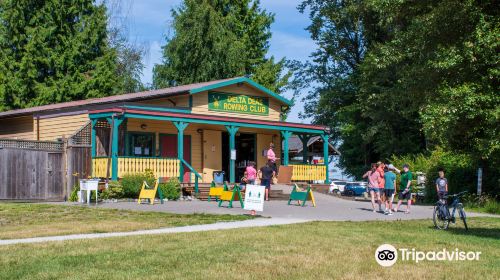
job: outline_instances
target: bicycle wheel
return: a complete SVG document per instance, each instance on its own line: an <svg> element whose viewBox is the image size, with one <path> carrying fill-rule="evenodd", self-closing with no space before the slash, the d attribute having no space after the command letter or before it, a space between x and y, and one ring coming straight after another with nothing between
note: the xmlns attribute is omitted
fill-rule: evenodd
<svg viewBox="0 0 500 280"><path fill-rule="evenodd" d="M468 230L468 226L466 220L466 214L463 208L463 206L464 205L460 204L456 207L459 209L459 213L460 217L462 220L464 224L465 230Z"/></svg>
<svg viewBox="0 0 500 280"><path fill-rule="evenodd" d="M442 207L441 205L437 204L434 208L433 216L433 220L434 224L437 229L447 229L449 224L449 220L445 217L442 215L442 211L440 211L440 207Z"/></svg>

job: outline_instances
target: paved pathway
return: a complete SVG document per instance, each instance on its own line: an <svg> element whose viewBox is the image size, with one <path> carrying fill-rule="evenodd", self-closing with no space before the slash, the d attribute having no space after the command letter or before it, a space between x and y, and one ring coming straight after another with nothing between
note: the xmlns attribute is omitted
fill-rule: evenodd
<svg viewBox="0 0 500 280"><path fill-rule="evenodd" d="M391 216L387 216L382 213L373 213L370 202L348 200L328 195L314 192L317 207L312 207L311 202L307 202L305 207L294 205L287 205L287 201L273 201L265 202L264 211L258 214L266 217L292 219L297 219L327 221L356 221L379 220L396 220L427 219L432 217L433 206L412 205L410 215L403 212L396 213ZM162 204L148 205L135 202L101 203L98 207L107 208L165 212L185 214L198 213L225 214L244 214L249 212L241 208L239 203L233 202L233 208L229 209L225 207L217 207L217 203L213 201L211 202L193 200L195 201L169 201ZM279 189L283 189L285 193L290 193L292 187L286 186L273 186L273 188ZM470 216L486 216L483 214L477 214L471 213ZM401 205L401 211L405 210L407 206Z"/></svg>
<svg viewBox="0 0 500 280"><path fill-rule="evenodd" d="M41 237L18 239L0 240L0 245L7 245L27 243L36 243L54 241L62 241L80 239L91 239L115 237L161 234L178 233L188 232L207 231L220 230L241 228L254 227L260 227L276 225L281 225L308 222L307 220L296 219L264 218L256 218L258 219L232 222L224 222L209 224L178 227L147 230L143 230L127 232L95 233L97 234L78 234L58 236Z"/></svg>
<svg viewBox="0 0 500 280"><path fill-rule="evenodd" d="M369 202L347 200L329 195L314 192L317 207L312 207L311 202L307 202L305 207L294 205L287 205L287 201L273 201L265 202L264 211L258 214L269 218L260 218L252 220L219 223L170 228L124 232L85 234L5 240L0 240L0 245L54 241L59 241L79 239L88 239L152 234L160 234L229 229L249 227L257 227L298 223L312 221L356 221L391 220L431 219L433 207L416 205L411 207L411 214L400 212L388 217L381 213L374 213ZM96 206L92 203L89 207L95 207L121 209L145 211L153 211L185 214L198 213L227 214L245 214L249 212L240 208L239 203L233 203L234 208L218 207L216 202L195 201L169 201L162 204L148 205L135 202L102 203ZM283 189L285 193L290 193L292 187L284 186L275 186L273 187ZM469 216L500 216L476 213L469 213ZM66 205L76 205L73 203L55 203ZM81 207L86 207L79 204L75 204ZM407 206L402 206L402 211Z"/></svg>

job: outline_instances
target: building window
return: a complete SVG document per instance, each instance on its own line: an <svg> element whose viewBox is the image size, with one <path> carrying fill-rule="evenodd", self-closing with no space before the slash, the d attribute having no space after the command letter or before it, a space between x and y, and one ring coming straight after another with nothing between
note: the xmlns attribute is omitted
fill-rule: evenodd
<svg viewBox="0 0 500 280"><path fill-rule="evenodd" d="M150 157L154 156L155 146L155 138L153 133L129 133L129 140L130 146L129 155L139 157Z"/></svg>

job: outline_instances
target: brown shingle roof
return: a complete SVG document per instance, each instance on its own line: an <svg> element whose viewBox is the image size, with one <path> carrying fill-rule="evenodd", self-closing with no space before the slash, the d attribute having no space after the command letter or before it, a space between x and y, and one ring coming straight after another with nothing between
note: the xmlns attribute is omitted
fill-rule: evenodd
<svg viewBox="0 0 500 280"><path fill-rule="evenodd" d="M160 97L178 94L180 93L189 92L190 90L208 86L231 80L239 79L241 77L236 77L232 78L199 83L190 84L167 88L126 94L109 96L105 97L59 103L14 110L4 112L0 112L0 118L9 116L24 115L38 112L70 108L91 105L103 104L124 101L128 101L153 98L154 97Z"/></svg>

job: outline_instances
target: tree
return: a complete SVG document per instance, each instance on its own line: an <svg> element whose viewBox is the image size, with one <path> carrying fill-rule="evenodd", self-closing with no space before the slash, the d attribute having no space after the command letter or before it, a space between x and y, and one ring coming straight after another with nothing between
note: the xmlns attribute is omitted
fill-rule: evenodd
<svg viewBox="0 0 500 280"><path fill-rule="evenodd" d="M108 41L106 9L104 4L95 5L93 0L51 0L45 1L23 0L18 1L10 0L0 1L0 73L0 110L6 110L103 96L112 94L116 88L117 81L116 68L116 50L109 47Z"/></svg>
<svg viewBox="0 0 500 280"><path fill-rule="evenodd" d="M500 27L495 1L463 1L451 0L429 1L390 1L380 0L358 1L341 1L307 0L298 9L302 11L310 10L311 24L308 29L319 47L313 54L313 61L307 64L298 79L307 82L318 81L317 85L306 98L306 112L316 122L329 125L334 129L333 138L339 141L342 154L340 163L352 175L359 175L363 166L371 162L388 159L391 155L424 154L441 147L446 151L456 151L469 155L482 165L498 167L500 162L500 123L499 117L500 99L498 92L499 35Z"/></svg>
<svg viewBox="0 0 500 280"><path fill-rule="evenodd" d="M309 10L311 23L307 28L319 48L311 54L313 60L304 64L297 63L294 68L296 74L294 83L298 83L298 88L303 89L311 84L315 85L303 99L304 103L304 117L313 117L313 122L330 126L332 133L332 140L336 141L342 152L339 164L351 175L361 175L363 168L381 156L374 148L373 139L376 135L370 130L371 124L370 116L363 114L363 107L359 99L359 92L360 66L369 47L378 37L368 38L364 20L368 14L362 1L338 1L306 0L298 8L301 13Z"/></svg>
<svg viewBox="0 0 500 280"><path fill-rule="evenodd" d="M253 79L274 91L280 92L287 83L288 75L282 75L285 65L285 59L275 62L273 57L266 58L271 35L270 26L274 20L274 16L259 7L261 3L257 0L185 0L179 8L172 11L174 34L172 38L167 38L167 43L163 48L163 63L155 66L153 82L155 88L167 87L176 84L186 84L245 75L249 74L253 75Z"/></svg>
<svg viewBox="0 0 500 280"><path fill-rule="evenodd" d="M113 92L119 94L142 91L148 88L141 82L141 76L144 66L142 59L147 52L145 46L136 42L132 42L127 36L128 26L128 14L124 11L129 11L133 3L129 0L107 0L106 3L108 15L108 40L110 48L116 51L116 69L117 83Z"/></svg>

